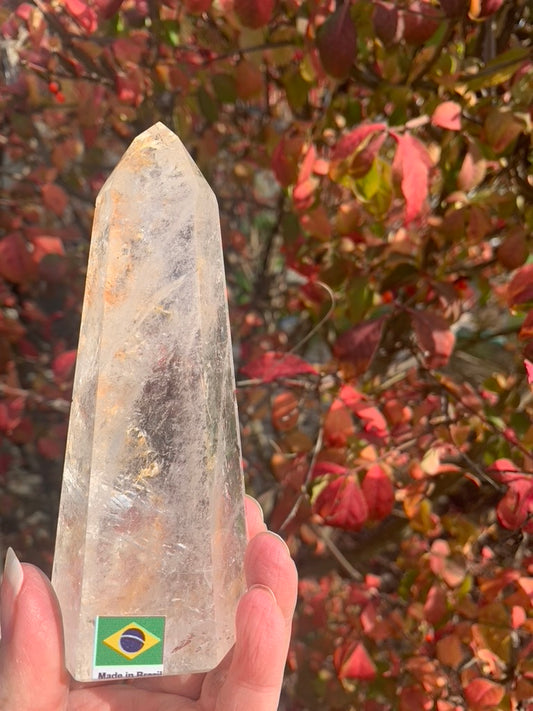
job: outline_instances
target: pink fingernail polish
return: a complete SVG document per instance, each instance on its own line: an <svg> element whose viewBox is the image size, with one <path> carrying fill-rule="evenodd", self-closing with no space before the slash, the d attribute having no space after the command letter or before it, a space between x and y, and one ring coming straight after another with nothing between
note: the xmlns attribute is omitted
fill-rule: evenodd
<svg viewBox="0 0 533 711"><path fill-rule="evenodd" d="M8 638L11 633L17 597L22 587L24 576L22 567L12 548L9 548L6 555L4 570L2 581L0 588L0 622L3 639Z"/></svg>

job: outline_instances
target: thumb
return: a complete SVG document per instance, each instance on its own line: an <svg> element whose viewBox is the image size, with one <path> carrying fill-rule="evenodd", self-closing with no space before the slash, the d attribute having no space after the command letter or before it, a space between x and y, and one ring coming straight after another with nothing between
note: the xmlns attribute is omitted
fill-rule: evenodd
<svg viewBox="0 0 533 711"><path fill-rule="evenodd" d="M69 680L64 666L62 628L58 604L48 579L42 572L32 565L21 565L10 548L7 553L3 577L0 589L0 618L1 630L0 653L0 708L4 711L61 711L66 710Z"/></svg>

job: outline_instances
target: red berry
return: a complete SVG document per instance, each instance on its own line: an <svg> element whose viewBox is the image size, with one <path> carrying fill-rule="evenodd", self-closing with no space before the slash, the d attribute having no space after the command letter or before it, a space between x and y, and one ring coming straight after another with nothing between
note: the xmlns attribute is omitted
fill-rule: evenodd
<svg viewBox="0 0 533 711"><path fill-rule="evenodd" d="M56 101L59 103L64 103L65 101L65 97L63 93L59 91L56 94Z"/></svg>
<svg viewBox="0 0 533 711"><path fill-rule="evenodd" d="M48 85L48 88L51 93L56 94L59 92L59 87L60 89L58 82L54 81L50 81Z"/></svg>

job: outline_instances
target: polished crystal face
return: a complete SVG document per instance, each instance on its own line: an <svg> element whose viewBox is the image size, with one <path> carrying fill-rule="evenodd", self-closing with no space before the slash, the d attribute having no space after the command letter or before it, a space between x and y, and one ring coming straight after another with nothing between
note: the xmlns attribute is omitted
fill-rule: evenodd
<svg viewBox="0 0 533 711"><path fill-rule="evenodd" d="M163 675L196 672L214 668L233 643L235 607L244 587L242 567L245 542L242 477L233 367L218 211L213 193L179 139L160 122L135 139L100 192L96 203L68 438L52 581L62 607L68 669L77 680L99 678L95 671L95 626L97 618L123 618L125 630L129 623L148 629L139 618L164 618L164 637L161 641ZM121 654L120 662L135 664ZM143 654L135 652L140 666ZM134 642L134 633L123 644Z"/></svg>

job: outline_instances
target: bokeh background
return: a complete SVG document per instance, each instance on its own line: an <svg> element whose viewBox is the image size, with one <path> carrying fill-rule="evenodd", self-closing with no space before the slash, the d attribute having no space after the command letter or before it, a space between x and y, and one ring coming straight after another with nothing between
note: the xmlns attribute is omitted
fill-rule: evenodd
<svg viewBox="0 0 533 711"><path fill-rule="evenodd" d="M12 546L20 557L50 572L75 355L94 202L100 188L133 137L159 119L181 137L215 191L220 207L237 376L246 486L263 504L269 525L286 538L300 571L300 595L282 702L283 709L310 709L522 711L533 708L532 614L533 410L532 109L533 102L532 7L526 0L379 0L82 0L10 2L0 6L0 550Z"/></svg>

